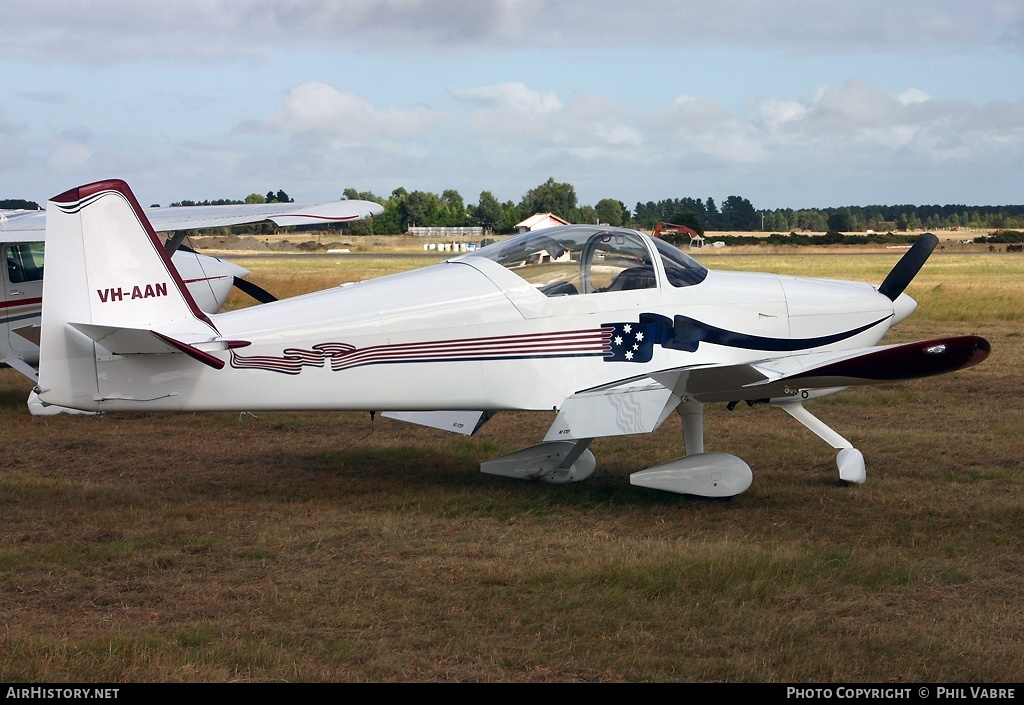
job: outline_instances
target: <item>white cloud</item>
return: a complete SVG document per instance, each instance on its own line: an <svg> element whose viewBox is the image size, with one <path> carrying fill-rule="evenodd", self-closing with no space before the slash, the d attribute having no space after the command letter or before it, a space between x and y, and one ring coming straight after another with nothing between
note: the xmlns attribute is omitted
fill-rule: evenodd
<svg viewBox="0 0 1024 705"><path fill-rule="evenodd" d="M86 170L94 153L92 149L85 144L68 141L61 141L54 146L45 165L48 171L59 176L68 176Z"/></svg>
<svg viewBox="0 0 1024 705"><path fill-rule="evenodd" d="M716 100L705 97L679 96L675 100L671 108L656 119L666 130L681 131L693 134L706 134L711 131L733 121L733 117Z"/></svg>
<svg viewBox="0 0 1024 705"><path fill-rule="evenodd" d="M839 154L845 151L863 156L877 149L887 152L904 147L927 155L929 141L925 136L952 131L954 123L970 110L966 104L947 101L936 101L922 91L912 87L894 95L860 81L851 80L838 87L824 86L804 100L774 98L763 100L754 107L764 131L764 141L775 145L775 151L814 148L828 154Z"/></svg>
<svg viewBox="0 0 1024 705"><path fill-rule="evenodd" d="M574 94L564 100L552 91L536 91L521 83L513 82L466 89L449 89L450 94L457 99L478 107L467 119L474 135L485 141L485 148L493 154L501 153L512 159L518 151L520 160L564 154L591 160L615 155L619 158L625 158L644 142L644 128L639 117L617 102L600 96Z"/></svg>
<svg viewBox="0 0 1024 705"><path fill-rule="evenodd" d="M324 83L310 82L293 88L289 93L280 111L264 123L268 126L281 129L306 141L329 143L336 147L357 144L369 139L404 139L420 135L432 129L444 118L444 114L419 106L408 110L379 110L369 101L359 96Z"/></svg>
<svg viewBox="0 0 1024 705"><path fill-rule="evenodd" d="M908 89L900 93L896 96L897 100L903 105L911 105L924 103L932 99L930 95L916 88L908 88Z"/></svg>
<svg viewBox="0 0 1024 705"><path fill-rule="evenodd" d="M776 98L770 98L760 101L755 107L755 111L762 123L766 125L769 130L775 130L787 123L798 121L804 118L808 112L808 108L800 102L788 99Z"/></svg>
<svg viewBox="0 0 1024 705"><path fill-rule="evenodd" d="M21 137L22 129L11 123L0 118L0 175L23 167L29 164L31 160L30 153L23 142Z"/></svg>
<svg viewBox="0 0 1024 705"><path fill-rule="evenodd" d="M758 141L758 133L755 127L743 123L739 117L730 113L718 102L707 97L681 96L674 101L673 105L659 114L654 114L649 121L652 133L657 138L651 158L665 159L674 158L682 161L699 160L704 163L715 162L725 165L755 163L766 157L763 147Z"/></svg>
<svg viewBox="0 0 1024 705"><path fill-rule="evenodd" d="M585 183L622 183L653 198L684 193L715 193L715 187L750 196L789 188L820 197L827 191L850 194L840 202L857 202L856 188L883 202L912 200L903 193L935 189L950 169L961 169L982 159L1011 165L1024 149L1024 104L996 103L976 108L963 101L937 101L915 87L892 93L861 81L851 80L839 85L827 85L807 96L778 95L765 97L741 111L732 111L710 97L686 95L659 111L640 111L611 98L577 93L567 97L516 83L448 91L476 108L467 119L477 142L460 137L452 151L470 151L491 173L549 175L578 184L581 200L585 200ZM491 183L488 173L478 172L482 188ZM606 184L594 199L616 193ZM681 191L664 191L666 183Z"/></svg>
<svg viewBox="0 0 1024 705"><path fill-rule="evenodd" d="M536 116L555 112L563 108L563 103L553 91L534 91L521 82L508 82L498 84L466 89L449 88L449 93L457 99L485 107L497 111Z"/></svg>

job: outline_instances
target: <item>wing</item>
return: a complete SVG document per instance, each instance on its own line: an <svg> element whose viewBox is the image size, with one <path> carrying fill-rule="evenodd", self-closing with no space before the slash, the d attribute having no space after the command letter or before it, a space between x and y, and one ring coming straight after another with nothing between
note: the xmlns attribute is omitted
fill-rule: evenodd
<svg viewBox="0 0 1024 705"><path fill-rule="evenodd" d="M366 219L383 213L383 206L373 202L358 200L341 200L326 202L258 204L239 204L215 206L148 208L145 212L155 231L162 232L237 225L268 220L280 226L308 225L351 222ZM8 210L0 222L0 233L45 232L45 211L37 211L12 213Z"/></svg>
<svg viewBox="0 0 1024 705"><path fill-rule="evenodd" d="M30 238L25 236L37 231L43 231L45 227L45 211L41 210L33 211L0 209L0 233L5 241L21 242L42 239L38 237Z"/></svg>
<svg viewBox="0 0 1024 705"><path fill-rule="evenodd" d="M687 395L700 402L739 401L787 396L801 389L824 389L914 379L950 372L980 363L989 355L990 347L988 341L978 336L964 336L833 352L824 352L784 356L735 365L716 365L673 369L651 374L651 378L682 396Z"/></svg>
<svg viewBox="0 0 1024 705"><path fill-rule="evenodd" d="M544 440L568 440L654 431L683 398L705 403L761 400L790 397L802 390L828 389L913 379L959 370L982 362L990 353L990 343L980 336L962 336L851 350L790 355L738 364L693 366L669 369L579 392L567 398Z"/></svg>

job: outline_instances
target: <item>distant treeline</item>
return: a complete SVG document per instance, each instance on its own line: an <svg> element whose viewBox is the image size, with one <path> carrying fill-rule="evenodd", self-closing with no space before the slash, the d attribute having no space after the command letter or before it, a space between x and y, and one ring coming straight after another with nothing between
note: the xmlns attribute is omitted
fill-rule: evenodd
<svg viewBox="0 0 1024 705"><path fill-rule="evenodd" d="M22 199L0 199L0 209L21 210L39 210L40 208L36 202Z"/></svg>
<svg viewBox="0 0 1024 705"><path fill-rule="evenodd" d="M996 230L1024 227L1024 205L988 206L942 205L882 205L821 208L757 210L746 197L729 196L719 204L712 198L700 199L688 197L636 204L632 210L616 199L602 199L593 206L578 206L574 186L549 180L532 189L518 201L499 202L489 190L481 193L476 204L466 205L457 190L447 190L440 194L398 188L388 198L350 188L344 191L344 197L376 201L385 207L384 213L370 221L350 225L350 233L394 234L407 232L410 226L451 226L478 225L497 233L515 232L516 224L536 213L553 213L572 223L603 223L651 230L659 222L687 225L702 233L706 231L733 231L775 233L828 232L833 240L839 233L862 233L881 242L889 232L896 234L909 230L967 228Z"/></svg>
<svg viewBox="0 0 1024 705"><path fill-rule="evenodd" d="M951 205L882 205L795 209L756 209L748 199L733 194L719 204L711 197L701 199L688 197L638 203L630 210L622 201L606 197L593 205L578 205L574 185L549 180L528 191L519 201L500 202L489 190L481 192L475 204L466 204L459 192L450 188L439 194L398 187L387 197L350 188L344 189L343 198L370 200L384 205L384 213L370 220L330 228L343 228L351 234L402 234L414 226L479 226L499 234L515 232L517 224L535 213L552 213L572 223L600 223L651 230L658 222L686 225L698 231L736 231L775 234L793 233L786 238L789 243L802 232L828 233L828 239L841 243L842 233L862 233L873 242L883 242L890 232L894 242L900 241L898 234L907 230L974 229L1001 230L1024 229L1024 205L983 206ZM254 193L241 200L227 199L174 202L171 206L192 206L295 201L282 190ZM274 232L275 226L265 224L235 227L234 231ZM0 201L0 208L37 208L32 201ZM324 229L320 226L307 226L299 229Z"/></svg>
<svg viewBox="0 0 1024 705"><path fill-rule="evenodd" d="M775 233L754 233L750 235L714 234L713 239L729 245L748 245L754 242L778 245L891 245L912 244L920 237L919 233L896 232L890 231L865 234L854 234L830 231L819 234L791 232L787 234ZM971 236L966 234L963 239L980 243L1001 244L1024 243L1024 231L1010 230L993 230L990 235ZM674 242L681 244L688 242L690 238L676 238Z"/></svg>

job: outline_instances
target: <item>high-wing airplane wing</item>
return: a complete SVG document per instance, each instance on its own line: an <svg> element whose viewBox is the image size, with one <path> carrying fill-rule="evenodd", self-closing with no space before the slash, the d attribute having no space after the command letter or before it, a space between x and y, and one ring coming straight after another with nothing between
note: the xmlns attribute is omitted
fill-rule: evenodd
<svg viewBox="0 0 1024 705"><path fill-rule="evenodd" d="M255 204L237 204L214 206L201 206L148 208L143 210L156 232L163 232L238 225L269 220L280 226L289 226L340 223L362 220L383 213L383 208L380 204L359 200L340 200L324 202ZM5 211L0 222L0 233L45 232L45 211Z"/></svg>

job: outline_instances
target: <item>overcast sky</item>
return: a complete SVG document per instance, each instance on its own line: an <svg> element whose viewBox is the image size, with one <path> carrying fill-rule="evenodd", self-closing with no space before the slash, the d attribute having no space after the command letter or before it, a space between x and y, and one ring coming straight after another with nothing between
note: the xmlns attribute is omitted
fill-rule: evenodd
<svg viewBox="0 0 1024 705"><path fill-rule="evenodd" d="M757 208L923 203L1006 204L1024 203L1024 4L1019 0L784 0L160 0L4 0L0 14L0 197L43 201L67 188L102 178L124 178L145 205L186 199L235 198L282 188L298 200L336 199L347 186L387 196L397 187L437 192L453 187L471 204L485 189L504 202L551 178L574 184L581 205L612 197L627 204L668 198L744 196Z"/></svg>

